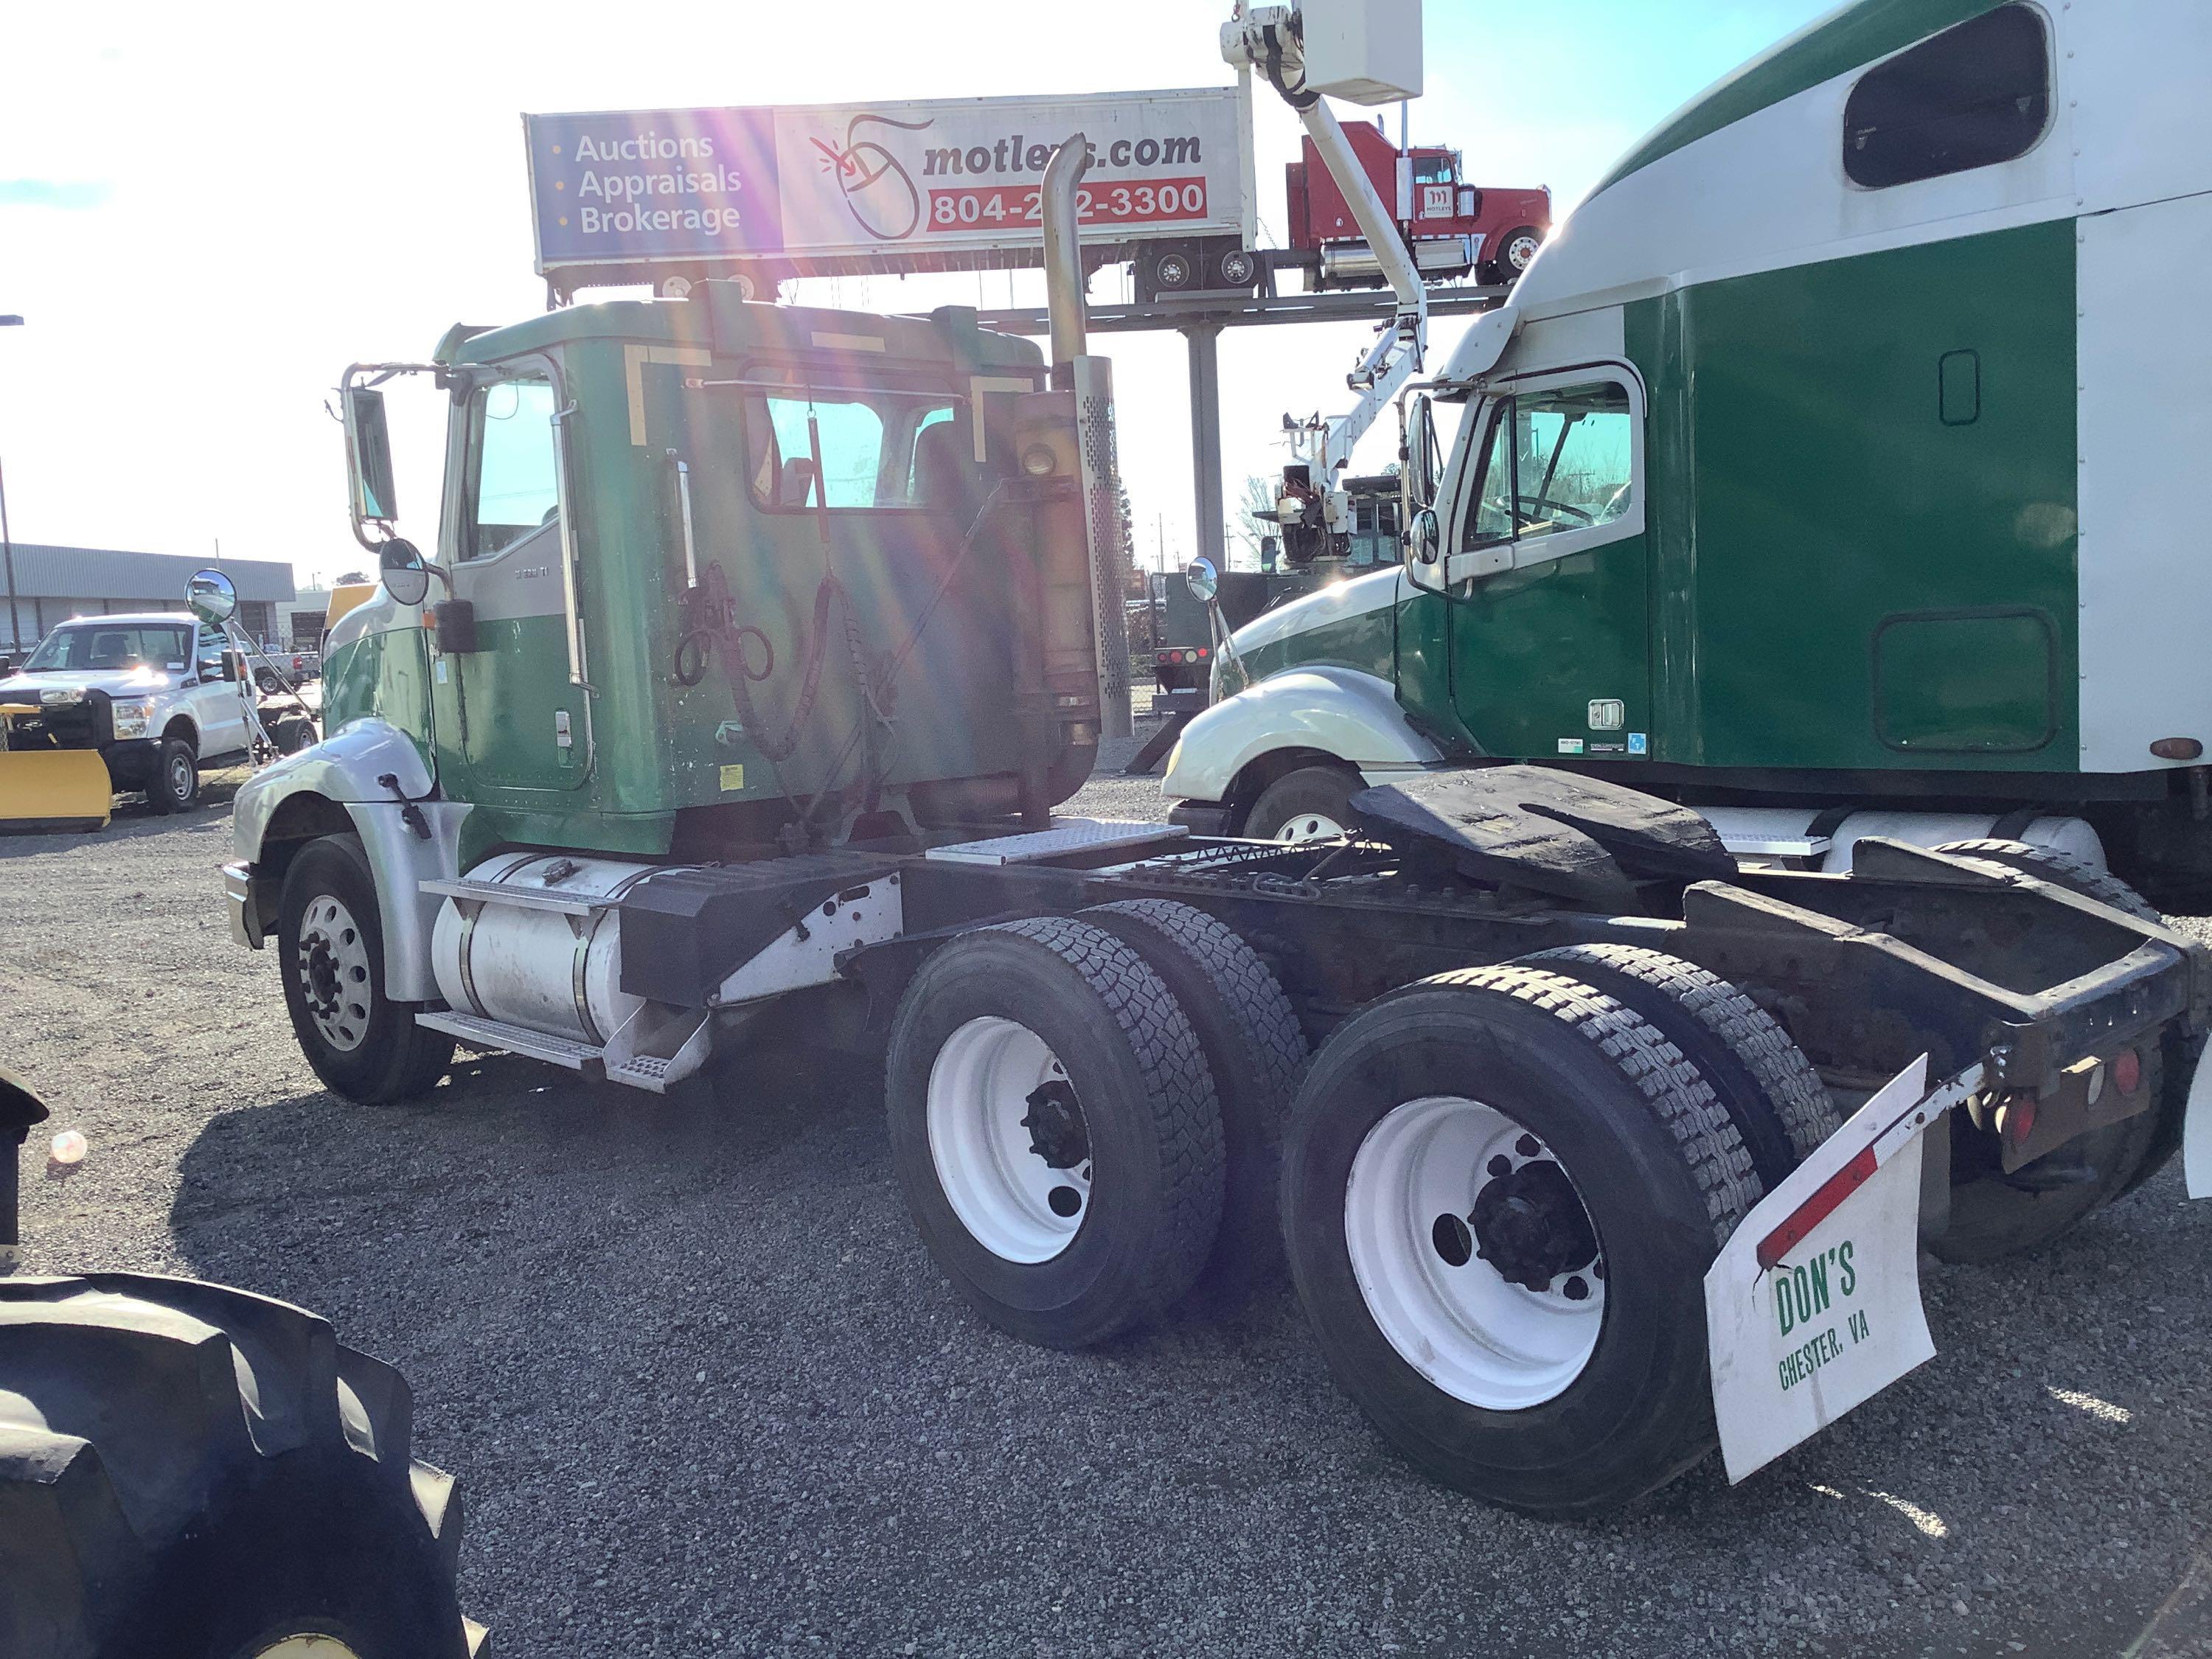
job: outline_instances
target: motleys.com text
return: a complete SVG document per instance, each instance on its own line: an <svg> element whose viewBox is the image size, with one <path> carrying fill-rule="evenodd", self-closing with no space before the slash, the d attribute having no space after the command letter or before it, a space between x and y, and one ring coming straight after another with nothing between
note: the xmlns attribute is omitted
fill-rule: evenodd
<svg viewBox="0 0 2212 1659"><path fill-rule="evenodd" d="M965 176L1028 173L1042 173L1059 140L1032 142L1028 135L1018 132L989 145L931 147L924 149L924 177ZM1193 167L1202 164L1201 141L1195 135L1165 138L1118 139L1103 147L1091 146L1093 162L1115 171L1159 166Z"/></svg>

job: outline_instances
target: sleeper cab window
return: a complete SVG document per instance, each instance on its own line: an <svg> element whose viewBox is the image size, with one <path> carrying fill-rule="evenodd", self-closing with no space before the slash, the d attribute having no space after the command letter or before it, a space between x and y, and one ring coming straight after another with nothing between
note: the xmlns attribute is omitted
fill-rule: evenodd
<svg viewBox="0 0 2212 1659"><path fill-rule="evenodd" d="M1844 117L1844 164L1849 179L1865 189L1886 189L2013 161L2035 147L2050 123L2052 101L2051 47L2045 20L2035 8L2016 3L2003 5L1933 36L1867 72L1850 94Z"/></svg>
<svg viewBox="0 0 2212 1659"><path fill-rule="evenodd" d="M953 398L936 391L793 386L787 393L759 384L780 379L779 370L756 368L747 370L744 421L752 500L760 507L781 511L953 508L972 493L975 473L965 428Z"/></svg>
<svg viewBox="0 0 2212 1659"><path fill-rule="evenodd" d="M554 388L548 379L502 380L477 387L471 396L470 519L465 556L477 559L495 556L535 532L557 522L560 512Z"/></svg>
<svg viewBox="0 0 2212 1659"><path fill-rule="evenodd" d="M1625 515L1634 500L1633 412L1627 388L1609 380L1516 394L1493 404L1466 544L1469 548L1534 539L1610 524Z"/></svg>

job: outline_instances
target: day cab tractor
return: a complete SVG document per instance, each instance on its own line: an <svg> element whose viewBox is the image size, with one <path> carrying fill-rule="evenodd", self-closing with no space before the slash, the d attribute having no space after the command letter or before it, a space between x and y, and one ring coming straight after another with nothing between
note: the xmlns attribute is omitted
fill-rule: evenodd
<svg viewBox="0 0 2212 1659"><path fill-rule="evenodd" d="M1503 307L1476 320L1417 412L1407 562L1260 618L1236 642L1255 684L1192 723L1164 779L1176 819L1203 832L1267 836L1343 815L1362 784L1497 761L1541 762L1694 805L1742 855L1842 871L1859 836L2029 841L2109 869L2172 909L2212 894L2212 678L2204 668L2212 603L2192 517L2161 481L2191 475L2212 431L2212 402L2192 371L2212 338L2194 280L2212 249L2212 179L2198 94L2212 14L2181 0L2133 4L1868 0L1826 16L1692 102L1622 159L1561 227Z"/></svg>
<svg viewBox="0 0 2212 1659"><path fill-rule="evenodd" d="M378 380L408 365L354 370L345 389L356 511L385 589L334 629L325 671L328 738L242 788L225 881L237 938L275 951L290 1019L310 1065L337 1094L374 1103L428 1091L460 1041L648 1091L695 1084L743 1114L742 1058L754 1028L802 1029L881 1054L888 1153L932 1258L984 1320L1023 1340L1067 1349L1104 1341L1196 1295L1212 1307L1285 1261L1336 1376L1394 1444L1438 1480L1533 1513L1590 1514L1656 1488L1723 1441L1741 1474L1924 1359L1917 1243L1977 1260L2047 1242L2161 1166L2206 1116L2190 1106L2195 1057L2212 1017L2212 951L2046 872L1869 840L1850 876L1741 869L1694 812L1619 787L1524 767L1448 775L1362 793L1348 836L1297 845L1200 841L1181 827L1054 817L1091 768L1119 596L1108 377L1085 351L1073 209L1079 137L1048 180L1053 356L950 312L896 318L754 304L709 280L682 300L582 305L495 331L456 330L420 371L448 397L447 490L433 560L398 539Z"/></svg>

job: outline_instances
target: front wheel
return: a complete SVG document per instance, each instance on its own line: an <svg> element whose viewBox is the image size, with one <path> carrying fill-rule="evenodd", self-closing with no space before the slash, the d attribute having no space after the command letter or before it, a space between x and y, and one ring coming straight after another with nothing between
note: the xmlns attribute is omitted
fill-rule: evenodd
<svg viewBox="0 0 2212 1659"><path fill-rule="evenodd" d="M1263 791L1247 816L1243 833L1247 838L1294 842L1335 839L1347 833L1355 823L1350 800L1366 786L1358 775L1338 766L1303 766L1278 779Z"/></svg>
<svg viewBox="0 0 2212 1659"><path fill-rule="evenodd" d="M434 1086L452 1060L453 1040L416 1024L417 1005L394 1001L386 994L385 958L374 878L360 839L340 834L312 842L295 858L285 878L279 905L277 946L284 996L296 1036L313 1070L334 1091L360 1103L384 1103L420 1096Z"/></svg>
<svg viewBox="0 0 2212 1659"><path fill-rule="evenodd" d="M155 775L147 787L147 800L155 812L164 815L187 811L197 803L200 793L197 756L190 743L178 738L167 738L161 743Z"/></svg>
<svg viewBox="0 0 2212 1659"><path fill-rule="evenodd" d="M1672 1042L1632 1009L1566 974L1504 966L1443 975L1385 996L1341 1025L1316 1055L1295 1106L1285 1146L1281 1209L1292 1277L1333 1374L1382 1434L1430 1476L1485 1500L1533 1514L1562 1517L1603 1513L1656 1488L1705 1456L1717 1439L1707 1367L1703 1279L1722 1245L1763 1194L1747 1152L1709 1084Z"/></svg>

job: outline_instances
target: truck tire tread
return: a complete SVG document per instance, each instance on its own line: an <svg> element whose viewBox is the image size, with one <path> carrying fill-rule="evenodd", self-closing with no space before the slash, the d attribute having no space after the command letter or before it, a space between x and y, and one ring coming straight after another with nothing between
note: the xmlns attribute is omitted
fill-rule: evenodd
<svg viewBox="0 0 2212 1659"><path fill-rule="evenodd" d="M1647 947L1594 943L1556 949L1520 959L1523 966L1553 966L1632 1006L1675 1040L1713 1085L1759 1168L1762 1185L1769 1191L1842 1126L1842 1115L1814 1067L1785 1029L1735 985L1693 963ZM1662 1017L1672 1008L1696 1022L1697 1030L1686 1030Z"/></svg>
<svg viewBox="0 0 2212 1659"><path fill-rule="evenodd" d="M1279 1267L1281 1260L1278 1192L1282 1131L1308 1055L1304 1037L1290 1000L1273 972L1251 945L1223 922L1192 906L1165 899L1115 902L1080 914L1128 944L1158 971L1188 1016L1206 1060L1221 1115L1225 1156L1224 1190L1221 1227L1196 1291L1223 1308Z"/></svg>

